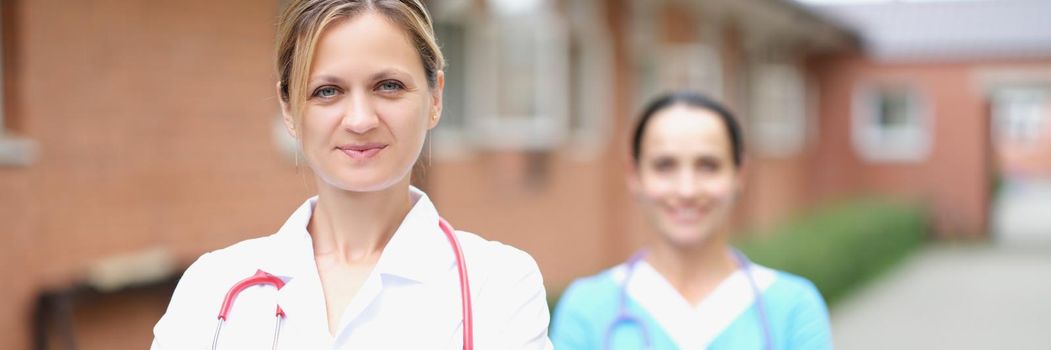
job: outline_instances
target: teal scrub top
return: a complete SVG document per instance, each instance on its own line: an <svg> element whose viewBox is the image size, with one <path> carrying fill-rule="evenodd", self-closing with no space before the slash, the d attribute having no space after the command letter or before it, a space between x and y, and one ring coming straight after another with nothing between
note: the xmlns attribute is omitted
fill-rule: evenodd
<svg viewBox="0 0 1051 350"><path fill-rule="evenodd" d="M628 296L626 306L629 313L642 324L620 323L610 332L610 325L619 316L619 302L625 286L614 277L616 267L593 276L576 280L566 289L555 310L550 333L556 350L644 349L643 332L638 328L644 326L650 340L650 349L679 349L679 345L659 324L652 314L640 303ZM830 329L826 304L813 284L804 278L785 272L767 269L773 272L773 281L761 290L761 295L769 324L772 349L787 350L832 349ZM753 299L748 306L723 328L708 344L707 349L766 349L762 326L756 304ZM750 288L739 292L754 293ZM753 270L761 267L753 264Z"/></svg>

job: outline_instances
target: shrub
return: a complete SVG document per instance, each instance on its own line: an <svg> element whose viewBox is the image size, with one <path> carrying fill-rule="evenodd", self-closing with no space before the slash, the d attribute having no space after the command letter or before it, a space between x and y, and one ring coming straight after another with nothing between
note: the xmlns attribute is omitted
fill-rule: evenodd
<svg viewBox="0 0 1051 350"><path fill-rule="evenodd" d="M828 303L832 304L857 286L886 270L922 244L927 231L926 220L922 208L917 205L882 199L855 199L822 206L813 211L769 232L755 232L737 245L750 259L759 264L803 276L813 282L822 293Z"/></svg>

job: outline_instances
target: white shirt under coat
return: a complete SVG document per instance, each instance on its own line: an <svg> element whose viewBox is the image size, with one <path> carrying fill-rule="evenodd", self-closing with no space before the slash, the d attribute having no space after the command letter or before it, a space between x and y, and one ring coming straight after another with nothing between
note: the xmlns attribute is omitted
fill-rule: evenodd
<svg viewBox="0 0 1051 350"><path fill-rule="evenodd" d="M220 336L218 349L271 349L275 324L274 310L278 303L287 315L281 329L278 349L462 349L462 321L460 289L454 253L439 226L437 209L422 191L411 187L413 206L386 246L374 269L345 309L335 335L330 334L324 295L313 253L312 236L306 231L317 197L311 198L296 210L278 232L269 236L248 240L203 255L185 271L173 295L167 311L154 328L153 350L210 349L221 304L226 293L234 284L261 269L287 281L279 292L271 286L256 286L245 289L235 301ZM535 261L524 251L467 232L457 231L468 269L474 317L474 342L476 349L552 349L547 333L549 314L542 277Z"/></svg>

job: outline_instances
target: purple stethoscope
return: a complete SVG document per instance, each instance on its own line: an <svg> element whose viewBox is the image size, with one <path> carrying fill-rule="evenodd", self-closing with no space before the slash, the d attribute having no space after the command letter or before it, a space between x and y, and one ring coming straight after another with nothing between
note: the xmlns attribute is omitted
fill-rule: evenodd
<svg viewBox="0 0 1051 350"><path fill-rule="evenodd" d="M621 287L619 298L618 314L607 328L604 339L603 349L610 349L610 340L616 328L622 325L634 324L640 330L645 349L651 349L652 345L649 333L641 319L631 314L628 309L627 304L628 297L627 286L634 272L637 265L646 255L646 250L640 250L631 257L626 263L627 272ZM752 262L736 249L731 249L732 254L739 268L747 278L753 293L764 339L764 349L773 350L769 326L769 322L759 288L751 273Z"/></svg>

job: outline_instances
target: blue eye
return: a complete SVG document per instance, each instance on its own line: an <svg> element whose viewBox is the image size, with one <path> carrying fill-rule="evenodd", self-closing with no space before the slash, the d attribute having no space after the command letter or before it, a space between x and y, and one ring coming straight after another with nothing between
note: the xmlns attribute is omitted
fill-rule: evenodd
<svg viewBox="0 0 1051 350"><path fill-rule="evenodd" d="M400 90L404 88L402 84L396 81L389 80L383 82L378 85L378 89L382 91L388 91L386 92L396 91Z"/></svg>
<svg viewBox="0 0 1051 350"><path fill-rule="evenodd" d="M325 86L317 89L313 94L314 97L329 98L336 96L339 92L339 90L332 86Z"/></svg>

